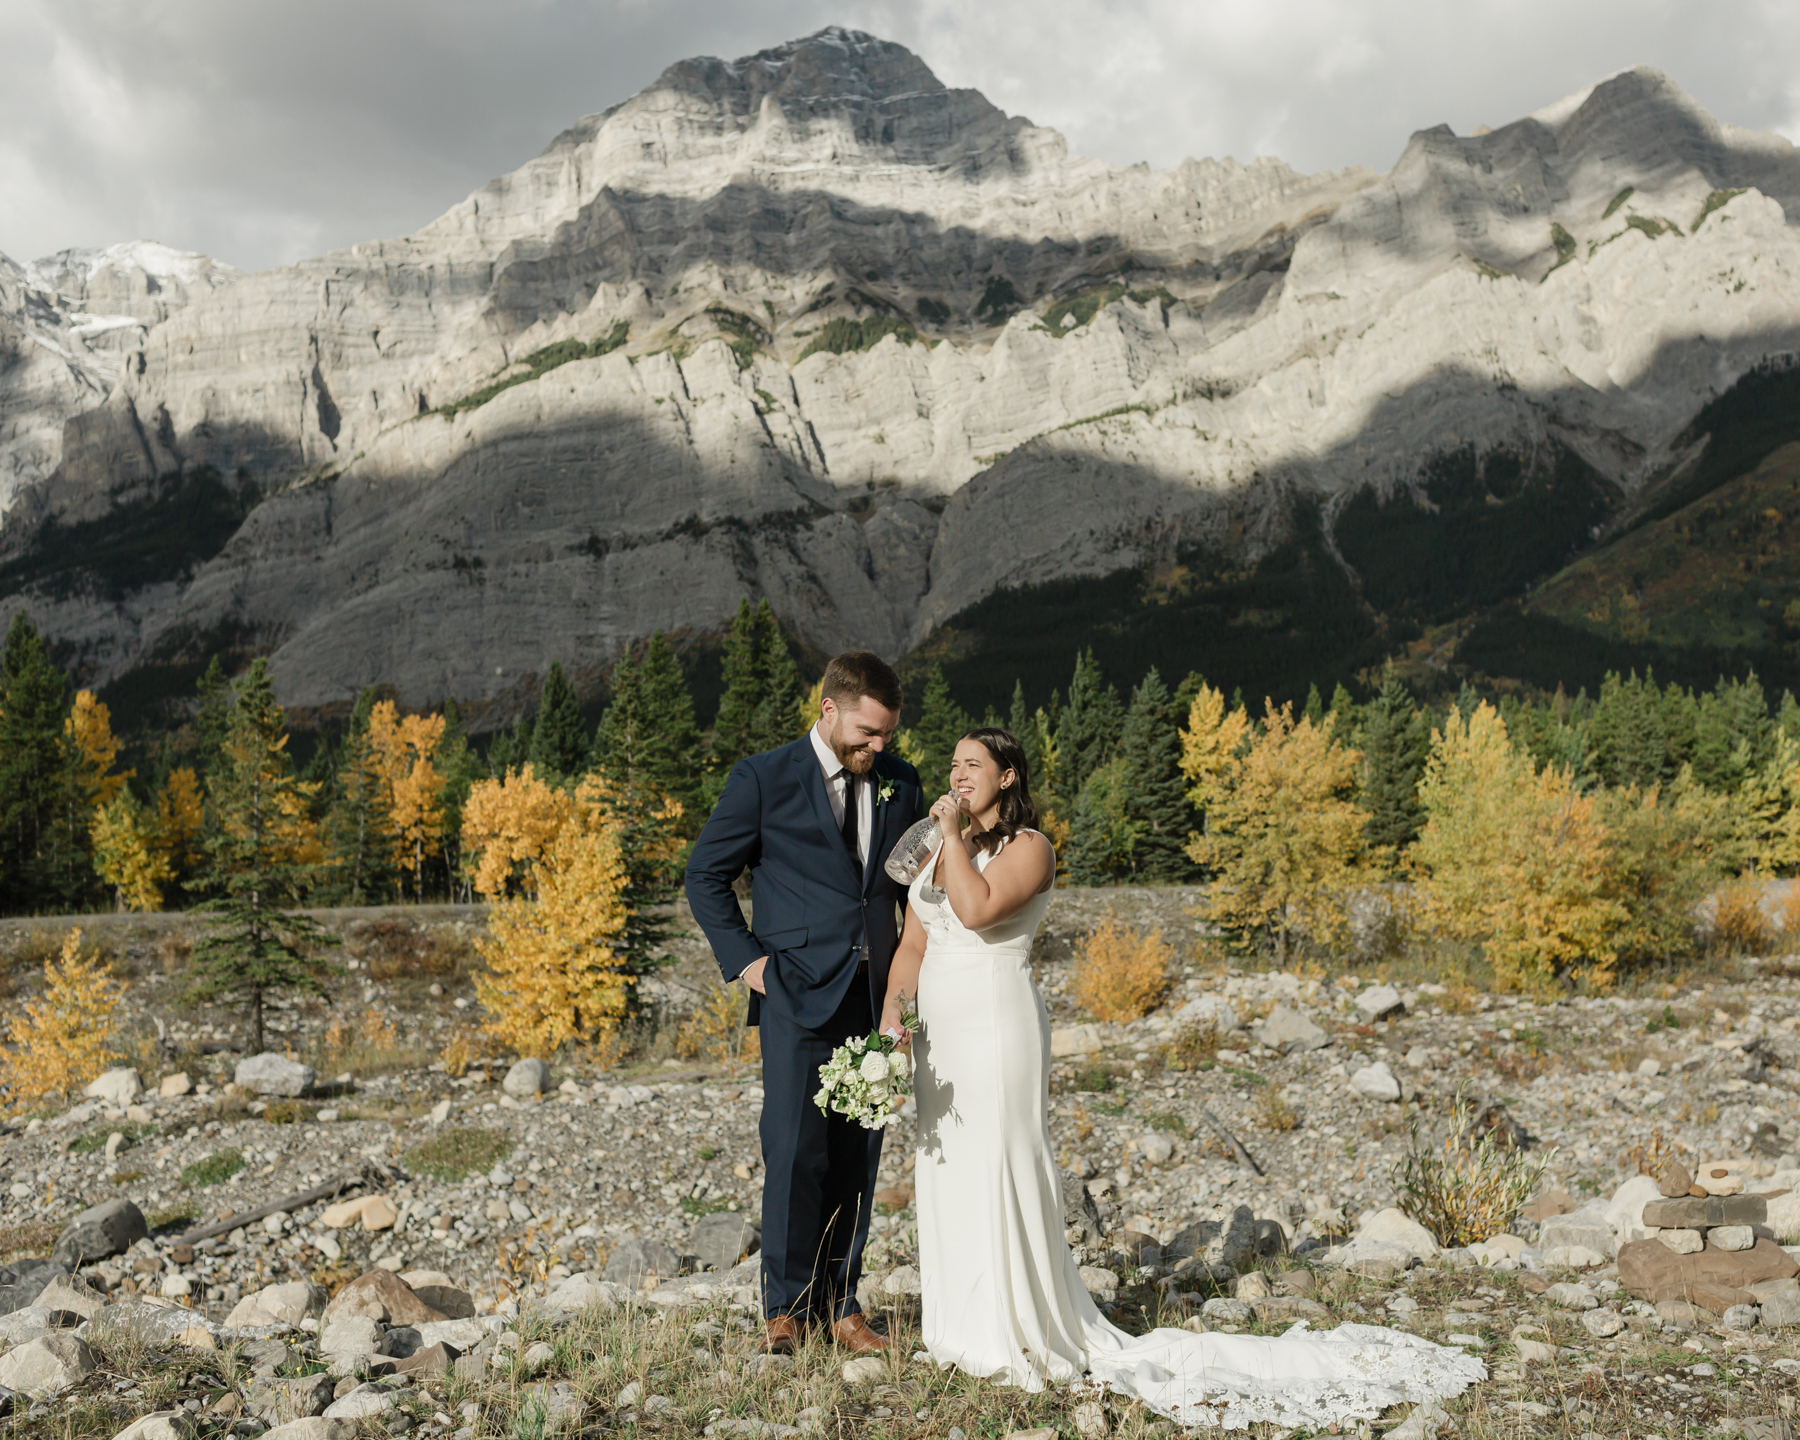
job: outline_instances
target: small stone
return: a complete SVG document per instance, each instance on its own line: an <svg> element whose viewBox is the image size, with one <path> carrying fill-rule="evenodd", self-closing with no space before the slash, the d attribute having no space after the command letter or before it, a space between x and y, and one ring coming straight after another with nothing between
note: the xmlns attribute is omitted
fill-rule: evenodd
<svg viewBox="0 0 1800 1440"><path fill-rule="evenodd" d="M889 1366L885 1361L873 1356L864 1356L850 1360L843 1365L842 1372L844 1381L849 1384L858 1384L879 1382L888 1376Z"/></svg>
<svg viewBox="0 0 1800 1440"><path fill-rule="evenodd" d="M449 1117L452 1107L451 1101L446 1099L435 1105L429 1113L430 1122L434 1125L442 1125Z"/></svg>
<svg viewBox="0 0 1800 1440"><path fill-rule="evenodd" d="M449 1318L426 1304L398 1275L377 1267L343 1286L324 1308L322 1323L328 1325L340 1317L364 1316L389 1325L410 1326L443 1321Z"/></svg>
<svg viewBox="0 0 1800 1440"><path fill-rule="evenodd" d="M84 1320L92 1320L99 1314L107 1298L80 1276L71 1274L66 1276L57 1275L38 1294L32 1304L54 1312L72 1313Z"/></svg>
<svg viewBox="0 0 1800 1440"><path fill-rule="evenodd" d="M604 1279L635 1289L640 1288L645 1278L653 1274L663 1280L674 1278L679 1269L679 1258L671 1248L660 1242L628 1234L615 1247L604 1270Z"/></svg>
<svg viewBox="0 0 1800 1440"><path fill-rule="evenodd" d="M1355 1241L1380 1243L1401 1246L1409 1255L1428 1260L1438 1255L1439 1248L1435 1239L1423 1225L1396 1207L1387 1207L1366 1216L1358 1227Z"/></svg>
<svg viewBox="0 0 1800 1440"><path fill-rule="evenodd" d="M520 1355L520 1364L527 1373L534 1374L550 1364L555 1356L555 1347L548 1342L540 1341L532 1344Z"/></svg>
<svg viewBox="0 0 1800 1440"><path fill-rule="evenodd" d="M1373 1064L1354 1071L1350 1077L1350 1086L1356 1093L1377 1101L1390 1102L1398 1101L1401 1094L1401 1086L1386 1062L1378 1061Z"/></svg>
<svg viewBox="0 0 1800 1440"><path fill-rule="evenodd" d="M325 1301L324 1293L306 1281L294 1281L264 1287L241 1299L224 1322L229 1327L284 1324L297 1327L309 1313L316 1313Z"/></svg>
<svg viewBox="0 0 1800 1440"><path fill-rule="evenodd" d="M1659 1229L1654 1238L1676 1254L1696 1254L1705 1248L1705 1237L1698 1229Z"/></svg>
<svg viewBox="0 0 1800 1440"><path fill-rule="evenodd" d="M1691 1174L1679 1161L1671 1159L1665 1166L1658 1177L1658 1185L1661 1195L1670 1198L1679 1198L1687 1195L1692 1187L1693 1182Z"/></svg>
<svg viewBox="0 0 1800 1440"><path fill-rule="evenodd" d="M1105 1408L1097 1401L1088 1401L1077 1405L1073 1412L1074 1425L1081 1440L1101 1440L1110 1430Z"/></svg>
<svg viewBox="0 0 1800 1440"><path fill-rule="evenodd" d="M896 1268L885 1277L882 1283L882 1289L885 1294L897 1297L901 1296L922 1297L922 1278L918 1270L912 1266L904 1265Z"/></svg>
<svg viewBox="0 0 1800 1440"><path fill-rule="evenodd" d="M619 1391L614 1400L614 1408L621 1410L635 1408L641 1404L643 1397L643 1382L634 1380L630 1382Z"/></svg>
<svg viewBox="0 0 1800 1440"><path fill-rule="evenodd" d="M15 1347L0 1359L0 1387L34 1396L54 1395L80 1381L97 1368L99 1360L87 1344L73 1335L50 1334Z"/></svg>
<svg viewBox="0 0 1800 1440"><path fill-rule="evenodd" d="M394 1392L386 1385L363 1384L357 1386L346 1395L333 1401L325 1410L323 1418L327 1420L359 1420L386 1413L395 1407Z"/></svg>
<svg viewBox="0 0 1800 1440"><path fill-rule="evenodd" d="M1248 1323L1252 1315L1252 1307L1248 1302L1234 1298L1216 1297L1205 1301L1201 1308L1202 1317L1215 1323L1240 1324Z"/></svg>
<svg viewBox="0 0 1800 1440"><path fill-rule="evenodd" d="M1117 1274L1109 1269L1092 1266L1081 1266L1078 1273L1083 1284L1091 1296L1098 1300L1109 1301L1116 1297L1119 1282Z"/></svg>
<svg viewBox="0 0 1800 1440"><path fill-rule="evenodd" d="M1742 1194L1746 1186L1746 1179L1742 1173L1717 1167L1708 1167L1703 1165L1695 1181L1709 1196L1726 1197Z"/></svg>
<svg viewBox="0 0 1800 1440"><path fill-rule="evenodd" d="M126 1427L115 1436L113 1440L186 1440L196 1432L197 1425L193 1417L184 1408L145 1415Z"/></svg>
<svg viewBox="0 0 1800 1440"><path fill-rule="evenodd" d="M1730 1306L1723 1312L1722 1323L1727 1330L1747 1331L1757 1327L1760 1317L1758 1308L1752 1305L1739 1303Z"/></svg>
<svg viewBox="0 0 1800 1440"><path fill-rule="evenodd" d="M118 1155L125 1145L126 1138L123 1132L114 1131L109 1135L105 1145L105 1158L109 1163L115 1161Z"/></svg>
<svg viewBox="0 0 1800 1440"><path fill-rule="evenodd" d="M720 1211L702 1217L694 1227L690 1243L690 1250L702 1264L716 1270L729 1270L756 1248L760 1233L747 1212Z"/></svg>
<svg viewBox="0 0 1800 1440"><path fill-rule="evenodd" d="M1609 1338L1618 1334L1625 1328L1625 1320L1614 1311L1595 1309L1581 1315L1580 1320L1585 1329L1598 1338Z"/></svg>
<svg viewBox="0 0 1800 1440"><path fill-rule="evenodd" d="M1716 1226L1707 1232L1706 1241L1708 1245L1723 1251L1743 1251L1753 1247L1756 1240L1755 1230L1749 1225Z"/></svg>
<svg viewBox="0 0 1800 1440"><path fill-rule="evenodd" d="M187 1072L178 1072L163 1077L158 1086L158 1093L161 1098L178 1098L188 1095L193 1090L193 1083Z"/></svg>
<svg viewBox="0 0 1800 1440"><path fill-rule="evenodd" d="M1253 1301L1268 1298L1271 1292L1266 1277L1259 1271L1252 1270L1238 1277L1234 1290L1236 1298L1246 1301Z"/></svg>
<svg viewBox="0 0 1800 1440"><path fill-rule="evenodd" d="M385 1230L393 1227L398 1220L398 1211L392 1200L385 1196L378 1195L370 1198L362 1209L359 1217L362 1229L369 1232Z"/></svg>
<svg viewBox="0 0 1800 1440"><path fill-rule="evenodd" d="M1383 984L1364 989L1354 999L1355 1008L1371 1023L1406 1013L1405 1001L1396 987Z"/></svg>
<svg viewBox="0 0 1800 1440"><path fill-rule="evenodd" d="M166 1274L161 1281L160 1292L164 1299L180 1299L189 1297L192 1293L193 1285L189 1277L179 1271Z"/></svg>
<svg viewBox="0 0 1800 1440"><path fill-rule="evenodd" d="M1161 1165L1166 1164L1174 1156L1175 1146L1173 1140L1166 1134L1159 1131L1151 1131L1146 1133L1138 1140L1138 1149L1152 1164Z"/></svg>
<svg viewBox="0 0 1800 1440"><path fill-rule="evenodd" d="M1597 1296L1586 1285L1564 1282L1550 1285L1545 1293L1545 1299L1568 1310L1581 1311L1594 1309L1599 1303Z"/></svg>
<svg viewBox="0 0 1800 1440"><path fill-rule="evenodd" d="M327 1207L320 1216L320 1223L332 1229L342 1229L354 1225L361 1217L362 1211L375 1197L365 1196L338 1202Z"/></svg>
<svg viewBox="0 0 1800 1440"><path fill-rule="evenodd" d="M1053 1058L1063 1058L1083 1055L1096 1052L1103 1048L1104 1042L1097 1025L1083 1024L1074 1026L1054 1028L1051 1034L1051 1048Z"/></svg>
<svg viewBox="0 0 1800 1440"><path fill-rule="evenodd" d="M1661 1074L1662 1067L1659 1061L1653 1057L1648 1057L1638 1063L1637 1070L1638 1075L1649 1078L1654 1078Z"/></svg>
<svg viewBox="0 0 1800 1440"><path fill-rule="evenodd" d="M143 1092L143 1086L137 1071L132 1068L116 1068L105 1071L85 1087L84 1094L122 1107L136 1100Z"/></svg>
<svg viewBox="0 0 1800 1440"><path fill-rule="evenodd" d="M518 1099L535 1098L549 1089L550 1070L543 1060L532 1058L526 1058L518 1061L510 1068L502 1084L504 1093Z"/></svg>
<svg viewBox="0 0 1800 1440"><path fill-rule="evenodd" d="M1765 1327L1776 1328L1800 1326L1800 1289L1789 1289L1763 1296L1760 1303L1761 1321Z"/></svg>
<svg viewBox="0 0 1800 1440"><path fill-rule="evenodd" d="M203 1351L215 1351L219 1348L217 1340L210 1331L202 1326L191 1326L175 1335L176 1343L190 1350Z"/></svg>
<svg viewBox="0 0 1800 1440"><path fill-rule="evenodd" d="M353 1440L357 1428L354 1422L316 1416L293 1420L268 1431L258 1440Z"/></svg>
<svg viewBox="0 0 1800 1440"><path fill-rule="evenodd" d="M1645 1205L1642 1214L1642 1222L1646 1227L1707 1229L1718 1226L1766 1224L1768 1217L1768 1206L1765 1197L1758 1195L1740 1195L1729 1197L1691 1197L1653 1201Z"/></svg>
<svg viewBox="0 0 1800 1440"><path fill-rule="evenodd" d="M272 1095L294 1098L307 1094L315 1084L316 1074L313 1068L288 1059L274 1052L264 1052L237 1062L233 1078L237 1085L260 1095Z"/></svg>

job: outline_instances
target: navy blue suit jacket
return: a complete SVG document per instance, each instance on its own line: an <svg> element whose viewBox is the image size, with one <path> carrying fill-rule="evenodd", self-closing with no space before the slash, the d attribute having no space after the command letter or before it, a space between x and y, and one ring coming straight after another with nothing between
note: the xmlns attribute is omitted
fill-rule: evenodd
<svg viewBox="0 0 1800 1440"><path fill-rule="evenodd" d="M764 973L766 998L750 992L749 1023L756 1024L765 1003L805 1026L820 1026L831 1019L855 979L857 950L866 944L872 1000L878 1013L899 933L906 892L887 875L882 864L904 831L923 815L923 795L916 769L884 751L873 765L874 821L867 862L859 868L844 845L809 734L786 746L743 759L733 767L723 793L691 851L685 882L690 906L728 982L761 956L770 957ZM731 885L746 866L751 870L755 929L750 930Z"/></svg>

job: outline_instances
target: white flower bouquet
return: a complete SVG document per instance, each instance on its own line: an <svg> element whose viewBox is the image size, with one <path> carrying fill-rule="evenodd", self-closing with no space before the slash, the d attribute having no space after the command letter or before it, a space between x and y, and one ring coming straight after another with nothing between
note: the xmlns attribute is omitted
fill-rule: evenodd
<svg viewBox="0 0 1800 1440"><path fill-rule="evenodd" d="M872 1031L867 1037L849 1037L819 1069L821 1085L813 1100L822 1113L836 1113L854 1119L865 1129L883 1129L895 1123L907 1098L911 1095L911 1062L909 1052L898 1047L897 1038ZM918 1033L918 1015L910 1011L902 1019L910 1032Z"/></svg>

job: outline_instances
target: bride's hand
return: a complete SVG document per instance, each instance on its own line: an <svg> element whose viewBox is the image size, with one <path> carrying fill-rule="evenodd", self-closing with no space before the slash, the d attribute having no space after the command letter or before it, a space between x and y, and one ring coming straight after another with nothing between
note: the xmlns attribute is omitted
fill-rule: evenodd
<svg viewBox="0 0 1800 1440"><path fill-rule="evenodd" d="M937 820L941 833L947 837L955 837L960 835L964 816L958 797L947 792L932 805L930 815Z"/></svg>
<svg viewBox="0 0 1800 1440"><path fill-rule="evenodd" d="M894 1000L889 1000L884 1005L878 1029L881 1034L892 1036L897 1034L900 1038L895 1042L899 1048L908 1048L911 1038L910 1032L902 1022L900 1006Z"/></svg>

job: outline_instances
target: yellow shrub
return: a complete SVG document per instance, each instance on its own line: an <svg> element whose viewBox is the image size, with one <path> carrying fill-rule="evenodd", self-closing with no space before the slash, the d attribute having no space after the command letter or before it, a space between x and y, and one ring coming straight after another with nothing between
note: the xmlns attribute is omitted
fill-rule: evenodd
<svg viewBox="0 0 1800 1440"><path fill-rule="evenodd" d="M66 937L58 959L44 964L45 991L41 999L26 1001L7 1022L9 1047L0 1051L0 1092L16 1102L36 1100L53 1093L73 1095L103 1071L116 1054L114 1043L123 984L110 979L98 955L83 959L80 954L81 930L75 929Z"/></svg>
<svg viewBox="0 0 1800 1440"><path fill-rule="evenodd" d="M1171 982L1171 952L1158 929L1146 935L1131 926L1123 925L1110 912L1085 943L1071 979L1071 990L1078 1004L1089 1014L1101 1021L1131 1021L1139 1018L1154 1008L1167 992Z"/></svg>
<svg viewBox="0 0 1800 1440"><path fill-rule="evenodd" d="M745 1025L746 1001L744 993L715 981L703 1005L691 1014L677 1033L676 1052L682 1058L706 1057L722 1064L730 1063L740 1058L746 1037L754 1034Z"/></svg>
<svg viewBox="0 0 1800 1440"><path fill-rule="evenodd" d="M92 832L95 870L99 877L114 888L120 909L141 912L161 911L163 899L161 886L174 878L172 867L156 841L153 821L126 791L93 811Z"/></svg>
<svg viewBox="0 0 1800 1440"><path fill-rule="evenodd" d="M441 1051L439 1058L451 1076L460 1077L485 1056L487 1051L485 1040L477 1030L469 1027L458 1027L451 1035Z"/></svg>
<svg viewBox="0 0 1800 1440"><path fill-rule="evenodd" d="M1771 944L1773 927L1761 904L1765 885L1759 876L1751 874L1732 881L1720 888L1716 895L1711 934L1713 950L1726 955L1750 955L1766 953Z"/></svg>

